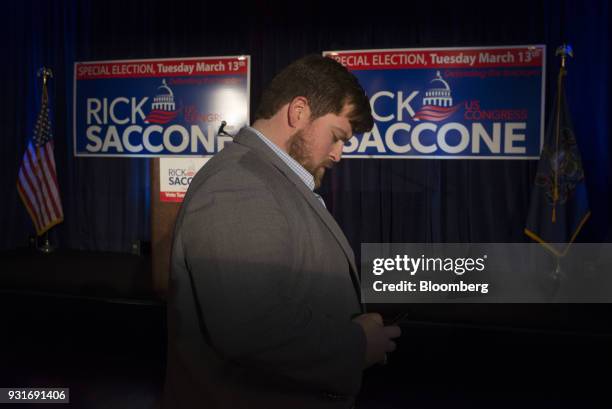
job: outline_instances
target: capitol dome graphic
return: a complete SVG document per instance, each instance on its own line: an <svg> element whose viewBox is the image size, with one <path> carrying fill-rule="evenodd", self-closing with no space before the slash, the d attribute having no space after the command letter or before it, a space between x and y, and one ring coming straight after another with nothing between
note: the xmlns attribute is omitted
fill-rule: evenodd
<svg viewBox="0 0 612 409"><path fill-rule="evenodd" d="M422 108L412 118L418 121L421 120L436 122L442 121L447 119L459 109L460 105L453 106L453 99L451 89L447 81L442 78L439 69L435 77L430 81L430 85L425 92L425 95L422 100Z"/></svg>
<svg viewBox="0 0 612 409"><path fill-rule="evenodd" d="M430 83L436 83L432 87L427 90L423 99L422 104L423 106L427 105L447 107L452 105L452 101L451 90L449 85L441 76L439 71L437 71L436 76Z"/></svg>
<svg viewBox="0 0 612 409"><path fill-rule="evenodd" d="M157 88L158 92L154 98L151 108L152 109L145 119L146 123L164 124L174 119L178 114L174 98L174 94L171 88L167 84L165 79L163 79L162 84Z"/></svg>

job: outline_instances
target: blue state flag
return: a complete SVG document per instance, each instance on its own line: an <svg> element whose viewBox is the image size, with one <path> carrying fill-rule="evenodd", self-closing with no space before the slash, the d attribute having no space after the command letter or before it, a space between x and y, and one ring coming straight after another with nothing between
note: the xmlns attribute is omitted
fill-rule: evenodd
<svg viewBox="0 0 612 409"><path fill-rule="evenodd" d="M558 257L564 256L590 215L582 162L570 116L565 94L563 81L566 74L566 69L562 66L559 74L557 95L553 113L549 122L531 196L529 212L524 232L527 236L543 245Z"/></svg>

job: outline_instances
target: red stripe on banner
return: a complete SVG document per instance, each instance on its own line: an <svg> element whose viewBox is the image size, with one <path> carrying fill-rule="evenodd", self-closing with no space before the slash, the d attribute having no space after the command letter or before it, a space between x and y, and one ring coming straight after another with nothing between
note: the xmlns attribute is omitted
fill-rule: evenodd
<svg viewBox="0 0 612 409"><path fill-rule="evenodd" d="M422 115L428 115L434 117L438 117L440 118L452 116L453 112L441 113L430 112L430 111L425 110L423 111L418 111L415 115L415 116Z"/></svg>
<svg viewBox="0 0 612 409"><path fill-rule="evenodd" d="M151 118L163 120L171 120L175 118L177 116L171 116L153 115L147 115L145 119L149 119Z"/></svg>
<svg viewBox="0 0 612 409"><path fill-rule="evenodd" d="M443 118L438 117L434 117L427 115L415 115L414 119L437 122L441 121L448 118L445 117L441 117Z"/></svg>
<svg viewBox="0 0 612 409"><path fill-rule="evenodd" d="M182 202L185 196L185 192L160 192L160 201L165 202Z"/></svg>
<svg viewBox="0 0 612 409"><path fill-rule="evenodd" d="M452 112L456 111L459 107L459 105L457 105L453 107L443 107L431 105L425 105L418 111L428 110L445 113L448 112L452 111Z"/></svg>
<svg viewBox="0 0 612 409"><path fill-rule="evenodd" d="M165 124L170 121L166 119L147 118L146 118L145 121L146 122L156 124Z"/></svg>
<svg viewBox="0 0 612 409"><path fill-rule="evenodd" d="M414 119L422 120L426 120L439 121L447 119L449 116L450 115L440 116L436 116L425 114L416 114L414 117Z"/></svg>
<svg viewBox="0 0 612 409"><path fill-rule="evenodd" d="M419 110L414 116L415 119L425 120L440 121L448 118L454 114L460 107L460 104L453 107L441 107L429 105L426 105Z"/></svg>
<svg viewBox="0 0 612 409"><path fill-rule="evenodd" d="M150 114L146 116L146 119L152 118L159 119L171 120L175 118L177 116L175 115L164 115Z"/></svg>
<svg viewBox="0 0 612 409"><path fill-rule="evenodd" d="M434 117L440 117L438 118L447 117L449 116L453 113L436 113L428 111L424 110L426 111L420 111L415 114L415 116L422 115L428 115Z"/></svg>
<svg viewBox="0 0 612 409"><path fill-rule="evenodd" d="M435 115L424 113L418 113L413 117L416 119L422 119L426 120L439 121L444 120L450 117L451 115L452 114L440 115Z"/></svg>
<svg viewBox="0 0 612 409"><path fill-rule="evenodd" d="M428 109L421 109L416 112L418 113L429 113L433 115L445 115L452 114L457 111L455 110L447 110L442 112L440 111L436 111Z"/></svg>
<svg viewBox="0 0 612 409"><path fill-rule="evenodd" d="M181 77L219 75L246 74L248 66L247 57L230 57L232 58L194 59L154 60L132 60L128 61L79 63L75 65L76 76L78 80L85 79L114 78L172 77Z"/></svg>
<svg viewBox="0 0 612 409"><path fill-rule="evenodd" d="M170 116L164 115L157 115L153 114L155 115L147 115L146 118L166 119L169 120L170 120L176 117L175 115Z"/></svg>
<svg viewBox="0 0 612 409"><path fill-rule="evenodd" d="M415 118L426 116L434 118L442 119L447 118L451 116L451 114L433 114L426 112L419 112L415 114Z"/></svg>
<svg viewBox="0 0 612 409"><path fill-rule="evenodd" d="M445 115L447 114L456 112L456 110L454 109L450 109L442 111L429 109L430 108L425 108L418 110L419 113L426 112L431 113L435 115Z"/></svg>
<svg viewBox="0 0 612 409"><path fill-rule="evenodd" d="M149 113L145 118L145 122L161 124L164 124L172 120L177 117L179 111L166 111L154 110Z"/></svg>
<svg viewBox="0 0 612 409"><path fill-rule="evenodd" d="M324 55L336 60L351 70L401 69L477 68L531 67L541 67L543 63L543 48L536 46L531 47L508 48L450 49L421 49L377 51L378 50L349 52L339 51L325 52Z"/></svg>
<svg viewBox="0 0 612 409"><path fill-rule="evenodd" d="M153 110L148 114L151 115L172 116L176 115L179 112L177 111L169 111L157 110Z"/></svg>

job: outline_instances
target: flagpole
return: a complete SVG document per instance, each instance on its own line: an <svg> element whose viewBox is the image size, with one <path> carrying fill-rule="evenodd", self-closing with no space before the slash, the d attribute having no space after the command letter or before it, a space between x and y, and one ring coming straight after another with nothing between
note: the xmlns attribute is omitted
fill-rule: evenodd
<svg viewBox="0 0 612 409"><path fill-rule="evenodd" d="M558 77L556 122L555 131L555 149L554 156L555 158L554 173L553 202L552 211L552 223L556 223L556 209L559 196L558 184L559 162L559 151L560 129L561 100L563 92L562 85L563 87L563 78L566 74L566 61L568 56L573 58L573 51L571 46L567 44L563 44L556 49L556 55L561 57L561 65Z"/></svg>
<svg viewBox="0 0 612 409"><path fill-rule="evenodd" d="M567 73L566 67L567 57L573 58L573 50L571 45L563 44L556 49L556 56L561 56L561 63L558 77L557 90L555 134L554 171L553 201L552 212L552 223L556 223L556 213L557 203L559 199L559 179L558 181L560 163L559 152L561 110L563 90L563 81L564 77ZM553 279L557 280L561 279L563 273L560 260L563 255L555 254L555 268L552 274Z"/></svg>
<svg viewBox="0 0 612 409"><path fill-rule="evenodd" d="M43 102L48 99L47 82L49 78L53 78L53 73L51 69L43 66L38 71L37 75L40 77L42 76L43 85L42 90L42 100ZM45 233L45 237L42 245L37 249L40 251L47 254L52 253L56 248L50 244L48 229Z"/></svg>

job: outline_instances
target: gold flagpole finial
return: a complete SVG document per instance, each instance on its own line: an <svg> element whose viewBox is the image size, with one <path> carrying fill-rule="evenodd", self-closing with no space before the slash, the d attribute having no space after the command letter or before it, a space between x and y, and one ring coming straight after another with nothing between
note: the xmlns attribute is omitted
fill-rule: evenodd
<svg viewBox="0 0 612 409"><path fill-rule="evenodd" d="M48 97L47 90L47 82L49 78L53 78L53 72L51 68L46 67L42 66L38 71L37 76L40 77L42 76L43 80L42 95L42 102L46 102Z"/></svg>
<svg viewBox="0 0 612 409"><path fill-rule="evenodd" d="M573 58L574 54L571 45L567 44L563 44L556 49L556 56L561 56L561 68L565 68L567 57Z"/></svg>
<svg viewBox="0 0 612 409"><path fill-rule="evenodd" d="M42 76L43 78L43 85L46 85L48 78L53 78L53 74L52 69L42 66L38 71L37 76L40 77Z"/></svg>

